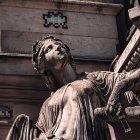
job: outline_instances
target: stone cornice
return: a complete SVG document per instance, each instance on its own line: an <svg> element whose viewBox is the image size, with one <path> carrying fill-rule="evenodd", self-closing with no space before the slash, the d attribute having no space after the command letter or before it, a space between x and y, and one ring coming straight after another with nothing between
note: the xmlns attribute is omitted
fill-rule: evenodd
<svg viewBox="0 0 140 140"><path fill-rule="evenodd" d="M0 101L1 103L6 102L15 102L26 103L24 102L33 104L37 103L41 103L50 96L51 91L47 91L46 89L46 91L32 90L15 89L10 88L0 88L0 98L1 96Z"/></svg>
<svg viewBox="0 0 140 140"><path fill-rule="evenodd" d="M21 0L1 0L0 5L1 6L10 6L14 7L29 8L45 9L48 10L58 10L65 11L78 12L93 13L102 14L113 15L117 15L123 7L122 5L118 4L103 3L99 2L85 1L80 1L72 0L74 1L60 0L45 0L47 1L42 0L38 1L34 0L27 0L29 1Z"/></svg>
<svg viewBox="0 0 140 140"><path fill-rule="evenodd" d="M31 59L32 58L32 54L26 54L12 53L8 53L0 52L0 58L20 58ZM93 59L82 57L73 56L74 61L79 62L90 62L88 61L93 62L109 62L109 63L113 61L110 59L104 60L106 59Z"/></svg>

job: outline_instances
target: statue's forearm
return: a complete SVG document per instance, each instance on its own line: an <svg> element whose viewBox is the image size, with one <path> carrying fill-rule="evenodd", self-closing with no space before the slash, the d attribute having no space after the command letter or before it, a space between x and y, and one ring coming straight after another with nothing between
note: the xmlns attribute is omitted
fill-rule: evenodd
<svg viewBox="0 0 140 140"><path fill-rule="evenodd" d="M131 90L133 87L133 83L130 82L132 81L128 79L124 79L126 80L123 80L119 82L115 85L113 90L109 98L108 103L108 104L112 104L113 103L114 104L120 100L120 96L126 92L127 91Z"/></svg>
<svg viewBox="0 0 140 140"><path fill-rule="evenodd" d="M109 104L113 103L114 104L113 102L121 100L118 98L124 93L127 91L134 90L140 90L140 69L138 69L133 72L130 72L128 77L127 78L120 81L115 85L113 90L108 101L108 105Z"/></svg>

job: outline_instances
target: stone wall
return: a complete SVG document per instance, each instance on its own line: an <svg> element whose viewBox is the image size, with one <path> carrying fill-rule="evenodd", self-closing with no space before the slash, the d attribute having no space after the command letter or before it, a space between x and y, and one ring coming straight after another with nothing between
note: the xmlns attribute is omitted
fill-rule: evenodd
<svg viewBox="0 0 140 140"><path fill-rule="evenodd" d="M120 9L120 5L102 4L97 3L89 2L91 3L86 2L82 2L82 5L80 2L70 3L65 3L61 4L56 2L52 3L52 2L43 3L34 1L19 1L9 2L2 1L0 5L0 10L1 32L1 50L5 52L17 53L31 53L31 47L34 41L35 40L42 37L45 34L51 34L63 40L71 48L73 56L80 57L102 59L113 59L116 55L116 44L118 43L116 21L115 16ZM61 27L57 28L51 27L47 28L43 26L44 22L46 21L42 18L43 14L47 14L49 12L59 12L63 13L63 15L67 17L67 23L68 29L62 29ZM84 51L78 51L82 49Z"/></svg>

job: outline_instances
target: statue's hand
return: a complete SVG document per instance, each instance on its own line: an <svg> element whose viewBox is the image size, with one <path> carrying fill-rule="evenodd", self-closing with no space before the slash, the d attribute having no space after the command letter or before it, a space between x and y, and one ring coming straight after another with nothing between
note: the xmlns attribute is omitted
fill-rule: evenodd
<svg viewBox="0 0 140 140"><path fill-rule="evenodd" d="M111 114L114 115L120 116L120 115L122 112L123 108L121 104L119 103L114 102L116 103L112 103L110 104L108 103L106 108L106 112Z"/></svg>

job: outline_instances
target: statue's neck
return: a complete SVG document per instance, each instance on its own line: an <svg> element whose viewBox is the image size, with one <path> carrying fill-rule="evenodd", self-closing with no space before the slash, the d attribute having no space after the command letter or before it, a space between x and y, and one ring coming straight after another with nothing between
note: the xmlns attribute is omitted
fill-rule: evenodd
<svg viewBox="0 0 140 140"><path fill-rule="evenodd" d="M59 84L60 85L62 86L67 84L77 79L78 74L76 72L71 66L72 65L68 64L66 66L61 69L57 70L56 69L52 70L52 72L55 78Z"/></svg>

